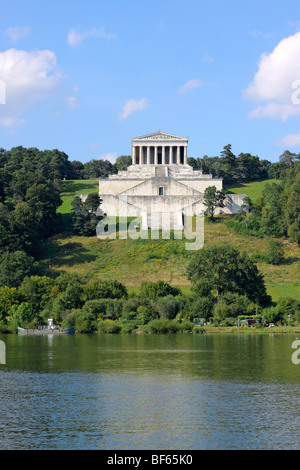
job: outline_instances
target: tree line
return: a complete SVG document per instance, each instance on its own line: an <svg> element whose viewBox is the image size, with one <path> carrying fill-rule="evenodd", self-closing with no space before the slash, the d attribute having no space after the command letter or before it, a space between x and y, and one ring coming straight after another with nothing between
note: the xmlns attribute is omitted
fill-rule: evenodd
<svg viewBox="0 0 300 470"><path fill-rule="evenodd" d="M197 158L189 157L187 161L189 165L196 169L201 170L205 174L210 174L214 177L223 178L224 185L255 181L262 179L271 178L279 179L284 178L287 172L291 171L294 165L300 158L300 154L292 153L288 150L284 151L279 157L279 161L274 163L265 159L261 159L257 156L254 156L249 153L241 153L237 156L233 153L231 144L225 145L219 156L209 157L207 155Z"/></svg>
<svg viewBox="0 0 300 470"><path fill-rule="evenodd" d="M142 282L138 294L129 295L126 287L117 280L105 281L94 276L62 273L55 279L45 276L26 276L17 287L6 285L0 286L0 333L17 332L18 327L36 328L47 323L48 318L52 318L56 324L64 328L74 326L77 333L89 333L100 332L107 333L143 331L153 333L163 332L192 331L197 323L201 321L223 326L235 325L242 316L246 318L260 316L264 322L279 322L286 325L300 321L300 302L287 298L281 299L275 306L267 293L263 277L252 260L246 255L229 246L212 246L198 251L193 255L185 273L192 283L191 293L183 294L180 289L162 281L150 282Z"/></svg>
<svg viewBox="0 0 300 470"><path fill-rule="evenodd" d="M300 240L300 162L296 160L289 168L284 170L281 174L281 179L275 182L266 184L262 195L255 200L252 200L248 197L245 198L240 213L227 221L227 226L243 234L259 237L269 236L277 238L282 237L299 244Z"/></svg>

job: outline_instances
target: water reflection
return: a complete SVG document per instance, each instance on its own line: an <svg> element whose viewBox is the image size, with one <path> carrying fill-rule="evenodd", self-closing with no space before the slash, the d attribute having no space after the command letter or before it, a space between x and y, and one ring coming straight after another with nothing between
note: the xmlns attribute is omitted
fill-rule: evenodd
<svg viewBox="0 0 300 470"><path fill-rule="evenodd" d="M293 337L192 335L119 335L34 337L5 336L7 351L7 365L0 368L0 449L238 449L299 449L299 387L300 367L293 364L291 360Z"/></svg>

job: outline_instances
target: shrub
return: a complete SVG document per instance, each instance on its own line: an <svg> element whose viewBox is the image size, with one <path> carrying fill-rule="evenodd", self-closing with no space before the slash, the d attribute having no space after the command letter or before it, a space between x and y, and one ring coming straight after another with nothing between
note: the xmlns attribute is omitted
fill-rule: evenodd
<svg viewBox="0 0 300 470"><path fill-rule="evenodd" d="M98 331L101 333L119 333L121 330L121 326L116 323L115 321L111 320L100 320L98 323Z"/></svg>
<svg viewBox="0 0 300 470"><path fill-rule="evenodd" d="M179 311L179 305L177 299L171 295L167 295L169 296L159 298L156 303L156 307L159 314L160 318L167 319L174 319Z"/></svg>
<svg viewBox="0 0 300 470"><path fill-rule="evenodd" d="M95 299L91 300L88 300L83 306L82 310L89 313L93 315L95 319L103 318L104 316L108 317L112 319L118 319L121 314L123 306L124 300L118 299Z"/></svg>
<svg viewBox="0 0 300 470"><path fill-rule="evenodd" d="M269 240L267 249L266 258L268 264L278 265L282 263L284 260L284 248L282 242L279 240L272 239L270 240Z"/></svg>
<svg viewBox="0 0 300 470"><path fill-rule="evenodd" d="M173 287L167 283L164 283L166 282L159 280L161 281L153 282L142 282L141 284L140 295L142 298L155 299L159 297L170 296L170 295L175 296L177 296L181 294L181 293L180 289Z"/></svg>
<svg viewBox="0 0 300 470"><path fill-rule="evenodd" d="M268 307L270 308L266 308L263 310L263 314L264 320L268 323L275 323L281 320L282 318L282 316L277 307Z"/></svg>
<svg viewBox="0 0 300 470"><path fill-rule="evenodd" d="M178 324L178 330L182 332L190 332L192 331L194 327L193 323L188 320L185 320Z"/></svg>
<svg viewBox="0 0 300 470"><path fill-rule="evenodd" d="M157 317L157 313L152 306L144 305L140 305L137 309L138 317L146 323L156 318Z"/></svg>
<svg viewBox="0 0 300 470"><path fill-rule="evenodd" d="M174 332L178 331L178 324L177 322L166 319L156 319L151 321L150 321L148 325L148 328L151 333L163 333Z"/></svg>
<svg viewBox="0 0 300 470"><path fill-rule="evenodd" d="M94 333L96 329L96 325L93 316L83 312L79 309L78 314L75 314L75 329L76 333Z"/></svg>
<svg viewBox="0 0 300 470"><path fill-rule="evenodd" d="M117 298L119 299L128 297L128 293L126 287L118 281L102 281L98 279L93 279L87 283L84 287L84 292L83 297L85 301L89 300L98 299L108 298L112 299Z"/></svg>
<svg viewBox="0 0 300 470"><path fill-rule="evenodd" d="M194 326L192 330L193 333L196 334L203 334L205 331L206 330L202 327L198 326Z"/></svg>
<svg viewBox="0 0 300 470"><path fill-rule="evenodd" d="M207 320L212 315L213 303L211 299L206 297L201 297L193 300L190 306L190 317L191 319L198 318L203 318Z"/></svg>

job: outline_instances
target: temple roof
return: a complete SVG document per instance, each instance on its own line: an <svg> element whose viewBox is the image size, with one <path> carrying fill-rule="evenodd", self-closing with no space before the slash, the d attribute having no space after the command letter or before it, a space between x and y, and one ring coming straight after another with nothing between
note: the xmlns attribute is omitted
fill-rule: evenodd
<svg viewBox="0 0 300 470"><path fill-rule="evenodd" d="M188 141L188 137L182 137L171 134L166 133L161 131L162 130L158 130L158 131L153 133L138 137L135 137L130 140L137 142L152 141L179 141L186 142Z"/></svg>

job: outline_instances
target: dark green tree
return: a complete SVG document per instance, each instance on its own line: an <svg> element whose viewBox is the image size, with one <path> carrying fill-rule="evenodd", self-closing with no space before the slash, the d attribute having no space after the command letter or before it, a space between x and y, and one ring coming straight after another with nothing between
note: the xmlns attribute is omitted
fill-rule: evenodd
<svg viewBox="0 0 300 470"><path fill-rule="evenodd" d="M33 270L34 262L34 258L22 251L16 251L14 252L5 252L0 258L0 286L17 287L21 284L24 277L28 275L32 274Z"/></svg>
<svg viewBox="0 0 300 470"><path fill-rule="evenodd" d="M215 291L219 297L226 292L235 292L241 295L246 295L252 301L264 306L272 300L267 294L263 276L258 270L256 265L245 253L241 254L234 248L227 245L225 246L212 246L208 248L199 250L192 258L187 269L187 275L193 284L196 292L201 296L210 296Z"/></svg>
<svg viewBox="0 0 300 470"><path fill-rule="evenodd" d="M128 166L132 165L132 159L130 155L124 155L120 156L116 159L115 166L116 167L118 171L123 171L127 170Z"/></svg>
<svg viewBox="0 0 300 470"><path fill-rule="evenodd" d="M215 186L211 186L207 188L206 187L204 194L203 204L207 207L205 214L207 216L211 219L213 219L214 215L215 209L219 207L220 208L224 207L224 200L226 196L226 194L224 190L217 190Z"/></svg>

